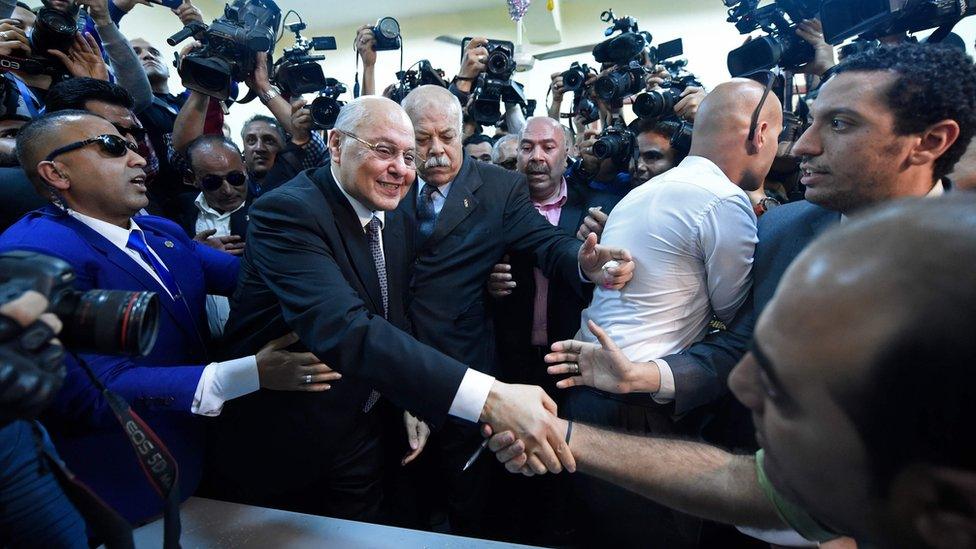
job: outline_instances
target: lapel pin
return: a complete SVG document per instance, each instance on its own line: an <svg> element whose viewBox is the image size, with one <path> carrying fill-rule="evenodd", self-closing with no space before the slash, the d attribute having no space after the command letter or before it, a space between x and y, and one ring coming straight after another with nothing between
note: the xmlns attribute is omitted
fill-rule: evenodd
<svg viewBox="0 0 976 549"><path fill-rule="evenodd" d="M466 197L463 201L463 204L465 208L469 208L469 202L467 198Z"/></svg>
<svg viewBox="0 0 976 549"><path fill-rule="evenodd" d="M174 247L174 243L171 241L168 240L164 242L164 245L168 248L172 248Z"/></svg>

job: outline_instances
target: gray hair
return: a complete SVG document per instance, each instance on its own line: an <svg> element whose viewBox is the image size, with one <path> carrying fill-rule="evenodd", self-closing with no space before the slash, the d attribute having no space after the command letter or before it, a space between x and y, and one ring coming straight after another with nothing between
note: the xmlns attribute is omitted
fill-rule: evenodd
<svg viewBox="0 0 976 549"><path fill-rule="evenodd" d="M519 141L519 136L514 134L508 134L501 137L497 140L493 146L492 151L492 162L497 163L499 159L501 153L500 152L501 147L509 142L514 141Z"/></svg>
<svg viewBox="0 0 976 549"><path fill-rule="evenodd" d="M413 114L425 111L442 109L446 106L450 113L457 120L456 127L461 132L463 123L463 113L461 105L456 96L447 89L436 85L423 85L412 90L400 104L412 120L414 118Z"/></svg>

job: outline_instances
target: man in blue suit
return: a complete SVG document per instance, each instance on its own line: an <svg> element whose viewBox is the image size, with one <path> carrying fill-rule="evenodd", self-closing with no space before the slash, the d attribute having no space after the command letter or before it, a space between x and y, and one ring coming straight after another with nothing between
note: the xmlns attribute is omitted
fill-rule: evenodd
<svg viewBox="0 0 976 549"><path fill-rule="evenodd" d="M898 197L937 196L950 189L945 175L950 173L976 132L976 70L971 59L959 50L928 45L906 45L877 48L845 60L834 68L812 108L813 123L791 150L804 160L801 165L807 200L774 208L759 220L752 293L729 326L682 351L663 358L674 374L676 392L673 413L679 416L697 409L703 413L706 436L731 446L752 446L752 427L742 407L728 398L720 408L714 405L728 395L727 375L748 349L756 319L773 296L786 269L810 242L841 219L862 209ZM559 386L587 385L618 393L645 393L646 373L657 370L654 363L630 363L609 340L606 347L578 342L559 342L553 347L561 351L548 356L549 363L567 362L548 369L553 374L569 373L578 361L580 374Z"/></svg>
<svg viewBox="0 0 976 549"><path fill-rule="evenodd" d="M143 358L69 353L66 381L46 419L53 440L71 470L127 519L137 524L159 514L162 503L148 483L122 430L102 395L78 364L82 359L110 390L126 399L169 448L178 463L180 496L190 497L199 482L204 448L202 416L219 415L224 402L263 387L285 390L323 390L332 374L309 353L295 354L280 350L296 338L287 336L264 347L257 355L209 365L205 295L230 295L236 286L238 258L191 241L177 224L154 216L132 217L147 204L144 160L108 120L84 111L66 110L40 117L24 127L17 143L18 156L31 182L52 204L25 216L0 236L0 251L27 250L55 256L71 264L76 275L76 290L111 289L156 292L161 303L156 346Z"/></svg>

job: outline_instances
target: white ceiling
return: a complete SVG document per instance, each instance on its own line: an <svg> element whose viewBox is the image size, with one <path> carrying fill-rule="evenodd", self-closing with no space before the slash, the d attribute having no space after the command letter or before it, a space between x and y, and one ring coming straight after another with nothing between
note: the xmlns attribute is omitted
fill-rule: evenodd
<svg viewBox="0 0 976 549"><path fill-rule="evenodd" d="M290 9L296 10L311 28L331 28L366 22L374 22L385 16L393 16L399 19L448 12L454 13L492 8L507 9L505 0L368 0L361 2L351 2L347 0L275 0L284 14Z"/></svg>

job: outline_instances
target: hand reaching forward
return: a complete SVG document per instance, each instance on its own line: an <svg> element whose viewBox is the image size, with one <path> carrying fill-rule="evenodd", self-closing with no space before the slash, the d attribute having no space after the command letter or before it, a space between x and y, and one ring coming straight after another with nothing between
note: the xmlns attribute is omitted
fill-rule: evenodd
<svg viewBox="0 0 976 549"><path fill-rule="evenodd" d="M404 421L406 429L408 441L411 451L407 453L401 461L401 465L405 466L418 457L422 452L430 434L430 429L428 425L408 412L404 410Z"/></svg>
<svg viewBox="0 0 976 549"><path fill-rule="evenodd" d="M544 474L546 472L559 473L564 467L572 473L576 468L575 461L565 441L565 429L560 427L556 404L542 389L536 386L513 385L495 381L490 392L482 413L481 420L486 423L496 432L511 431L523 443L526 457L524 473Z"/></svg>
<svg viewBox="0 0 976 549"><path fill-rule="evenodd" d="M612 393L621 394L646 391L655 393L660 387L660 374L658 368L630 361L620 350L611 338L591 319L588 323L589 330L598 338L600 345L574 340L559 341L552 345L552 352L545 357L546 362L554 365L548 367L547 372L552 375L576 374L571 377L558 381L556 386L561 389L584 385ZM648 377L657 379L646 380ZM654 385L658 387L651 390Z"/></svg>
<svg viewBox="0 0 976 549"><path fill-rule="evenodd" d="M635 264L629 252L623 248L605 247L597 244L598 239L596 234L590 233L587 237L580 249L578 255L579 264L582 271L590 281L607 289L620 290L634 277Z"/></svg>
<svg viewBox="0 0 976 549"><path fill-rule="evenodd" d="M496 455L496 459L503 464L509 472L522 474L526 476L532 476L538 473L529 467L529 455L526 451L526 444L510 430L502 431L495 433L488 424L482 427L482 436L491 437L487 447ZM566 433L568 428L568 422L559 418L555 418L556 429L561 433ZM575 460L573 469L567 468L567 472L575 472ZM568 444L566 451L569 452Z"/></svg>
<svg viewBox="0 0 976 549"><path fill-rule="evenodd" d="M260 386L265 389L295 391L320 392L331 388L330 382L338 381L342 376L324 364L311 352L291 352L284 349L300 339L295 333L290 333L268 343L257 353L256 357Z"/></svg>

